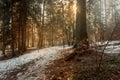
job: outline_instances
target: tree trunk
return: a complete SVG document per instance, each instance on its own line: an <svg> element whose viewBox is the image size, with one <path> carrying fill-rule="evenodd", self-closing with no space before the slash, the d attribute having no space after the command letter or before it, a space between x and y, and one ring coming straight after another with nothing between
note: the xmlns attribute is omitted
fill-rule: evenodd
<svg viewBox="0 0 120 80"><path fill-rule="evenodd" d="M77 9L76 22L76 41L79 42L85 40L89 39L88 38L87 31L86 16L86 0L77 0L77 4L78 8ZM88 46L88 43L87 44Z"/></svg>

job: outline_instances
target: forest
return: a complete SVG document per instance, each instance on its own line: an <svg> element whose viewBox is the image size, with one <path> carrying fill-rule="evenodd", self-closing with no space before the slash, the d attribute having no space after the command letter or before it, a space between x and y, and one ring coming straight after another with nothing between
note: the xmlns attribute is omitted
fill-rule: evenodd
<svg viewBox="0 0 120 80"><path fill-rule="evenodd" d="M120 20L120 0L0 0L0 80L119 80L120 78Z"/></svg>

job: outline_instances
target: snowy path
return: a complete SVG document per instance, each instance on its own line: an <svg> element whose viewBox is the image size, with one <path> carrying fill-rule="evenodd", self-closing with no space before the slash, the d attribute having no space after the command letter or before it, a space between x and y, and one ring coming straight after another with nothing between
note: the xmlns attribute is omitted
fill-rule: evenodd
<svg viewBox="0 0 120 80"><path fill-rule="evenodd" d="M62 47L64 46L59 47L61 46L57 46L55 47L46 48L39 50L35 50L18 57L7 60L0 61L0 80L45 80L46 76L47 73L45 71L47 70L45 70L47 66L47 65L51 64L52 61L56 59L58 59L64 57L64 52L63 54L58 51L60 50L68 48L71 48L67 46L64 48ZM120 41L113 41L111 42L110 42L108 46L106 48L105 52L108 53L119 53L120 55ZM102 45L100 44L102 43L98 44L96 45Z"/></svg>
<svg viewBox="0 0 120 80"><path fill-rule="evenodd" d="M52 61L56 59L58 59L64 56L64 55L59 52L59 50L65 49L65 48L57 46L58 47L52 47L39 50L32 51L31 53L26 54L19 57L7 60L1 61L0 62L0 80L14 80L12 79L19 80L45 80L45 70L46 66L50 64L51 62ZM9 77L7 76L11 73L13 73L15 74L14 75ZM19 71L15 73L14 72L16 71L14 70L21 70L22 71ZM28 66L22 67L20 66L25 65L25 64ZM33 64L26 64L30 62ZM23 69L24 70L26 71L24 71L22 72ZM70 47L65 47L68 48Z"/></svg>

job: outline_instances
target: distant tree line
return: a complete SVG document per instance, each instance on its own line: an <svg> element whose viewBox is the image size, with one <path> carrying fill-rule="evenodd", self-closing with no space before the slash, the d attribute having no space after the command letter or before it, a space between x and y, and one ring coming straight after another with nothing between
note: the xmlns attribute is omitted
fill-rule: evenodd
<svg viewBox="0 0 120 80"><path fill-rule="evenodd" d="M119 40L119 24L120 18L118 5L120 1L118 0L115 1L111 0L82 0L32 0L0 0L0 47L3 52L5 55L8 51L13 56L19 55L26 51L28 48L35 47L39 49L46 47L60 45L71 45L76 44L83 40L88 41L87 45L92 42L108 40L110 35L112 32L113 28L117 26L117 28L113 36L110 40L116 39Z"/></svg>

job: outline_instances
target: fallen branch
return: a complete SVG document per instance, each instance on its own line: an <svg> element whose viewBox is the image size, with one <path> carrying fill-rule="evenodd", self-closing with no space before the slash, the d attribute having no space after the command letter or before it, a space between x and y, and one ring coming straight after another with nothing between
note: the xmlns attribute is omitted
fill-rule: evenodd
<svg viewBox="0 0 120 80"><path fill-rule="evenodd" d="M93 50L94 49L86 49L88 50L84 50L80 51L74 50L74 52L69 55L65 57L65 61L69 61L73 59L74 59L77 54L81 56L85 55L86 54L87 54Z"/></svg>

